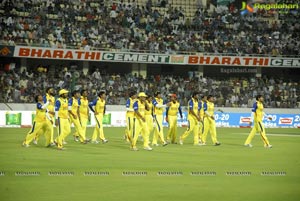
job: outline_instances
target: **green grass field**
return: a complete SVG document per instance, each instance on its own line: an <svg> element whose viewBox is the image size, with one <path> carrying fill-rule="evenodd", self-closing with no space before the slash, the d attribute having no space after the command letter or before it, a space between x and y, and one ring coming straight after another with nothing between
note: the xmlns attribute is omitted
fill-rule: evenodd
<svg viewBox="0 0 300 201"><path fill-rule="evenodd" d="M165 147L155 147L151 152L143 150L141 142L139 144L140 151L134 152L129 150L129 145L124 142L123 137L124 128L105 128L105 135L109 140L109 144L90 144L84 145L74 142L72 136L68 137L67 150L59 151L54 148L44 148L43 136L38 145L33 145L26 149L20 145L29 129L13 128L0 128L1 141L0 156L0 201L17 201L21 200L40 201L47 200L64 201L68 200L72 201L109 200L140 200L147 201L170 200L174 201L181 200L220 200L225 201L246 200L299 200L300 194L300 129L267 129L268 138L273 146L273 149L265 149L258 134L253 141L254 148L244 148L243 144L250 129L217 128L218 137L222 145L217 147L211 145L209 140L207 146L193 146L191 134L186 140L184 145L169 145ZM25 176L21 174L38 172L40 176ZM89 128L87 134L91 136L93 129ZM65 174L60 176L48 175L58 173ZM93 171L95 175L83 175ZM183 132L184 128L179 128L179 134ZM215 175L202 175L208 172ZM270 175L261 175L265 173Z"/></svg>

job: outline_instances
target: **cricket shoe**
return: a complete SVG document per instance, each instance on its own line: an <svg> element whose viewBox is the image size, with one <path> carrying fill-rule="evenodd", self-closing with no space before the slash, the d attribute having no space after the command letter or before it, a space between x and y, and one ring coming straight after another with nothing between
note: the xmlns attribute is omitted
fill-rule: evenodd
<svg viewBox="0 0 300 201"><path fill-rule="evenodd" d="M95 140L91 141L92 144L99 144L99 141Z"/></svg>
<svg viewBox="0 0 300 201"><path fill-rule="evenodd" d="M144 150L151 151L154 149L152 148L148 146L149 147L144 147Z"/></svg>
<svg viewBox="0 0 300 201"><path fill-rule="evenodd" d="M221 144L220 142L217 142L213 145L218 146L222 145Z"/></svg>
<svg viewBox="0 0 300 201"><path fill-rule="evenodd" d="M169 143L165 142L161 145L163 146L167 146L168 144Z"/></svg>
<svg viewBox="0 0 300 201"><path fill-rule="evenodd" d="M131 148L132 151L139 151L139 149L135 147Z"/></svg>
<svg viewBox="0 0 300 201"><path fill-rule="evenodd" d="M157 146L158 148L159 144L152 144L152 146Z"/></svg>
<svg viewBox="0 0 300 201"><path fill-rule="evenodd" d="M74 140L75 142L79 142L79 136L74 136Z"/></svg>
<svg viewBox="0 0 300 201"><path fill-rule="evenodd" d="M52 142L49 144L52 148L52 146L56 146L56 143L54 142Z"/></svg>
<svg viewBox="0 0 300 201"><path fill-rule="evenodd" d="M179 144L182 145L183 145L183 141L180 137Z"/></svg>
<svg viewBox="0 0 300 201"><path fill-rule="evenodd" d="M109 140L106 139L102 140L103 145L104 144L109 142L107 141Z"/></svg>
<svg viewBox="0 0 300 201"><path fill-rule="evenodd" d="M64 145L69 144L65 141L63 141L63 143Z"/></svg>
<svg viewBox="0 0 300 201"><path fill-rule="evenodd" d="M23 142L22 146L26 148L30 147L30 145L29 145L24 142Z"/></svg>
<svg viewBox="0 0 300 201"><path fill-rule="evenodd" d="M263 147L268 148L272 148L272 145L268 144L270 145L266 145Z"/></svg>
<svg viewBox="0 0 300 201"><path fill-rule="evenodd" d="M38 143L36 139L34 139L33 142L34 145L37 145Z"/></svg>
<svg viewBox="0 0 300 201"><path fill-rule="evenodd" d="M252 148L254 146L251 144L245 144L244 146Z"/></svg>

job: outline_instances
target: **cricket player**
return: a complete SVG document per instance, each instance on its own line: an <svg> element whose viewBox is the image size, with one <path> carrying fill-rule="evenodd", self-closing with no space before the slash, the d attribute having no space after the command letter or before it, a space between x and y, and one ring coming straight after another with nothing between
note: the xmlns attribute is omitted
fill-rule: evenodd
<svg viewBox="0 0 300 201"><path fill-rule="evenodd" d="M169 105L166 109L166 121L167 121L169 125L169 129L167 137L167 142L169 143L176 144L177 132L177 117L178 111L182 120L182 112L180 104L177 100L177 98L176 94L170 94L170 101Z"/></svg>
<svg viewBox="0 0 300 201"><path fill-rule="evenodd" d="M80 122L82 130L82 134L86 139L86 130L88 121L90 121L89 108L89 102L87 97L88 95L88 91L84 89L81 92L80 105L79 110L80 118ZM79 133L75 131L74 136L79 137ZM85 140L89 141L88 139Z"/></svg>
<svg viewBox="0 0 300 201"><path fill-rule="evenodd" d="M251 142L254 137L256 133L260 133L262 139L264 144L264 147L268 148L272 148L272 146L269 142L267 138L263 122L262 122L264 117L266 116L263 110L264 110L264 108L263 103L264 99L262 95L257 95L256 97L256 101L253 105L251 116L250 126L251 125L253 121L254 123L253 127L249 135L244 144L245 146L252 147L252 146ZM271 120L272 118L270 117L267 119Z"/></svg>
<svg viewBox="0 0 300 201"><path fill-rule="evenodd" d="M157 141L158 139L159 138L163 145L164 146L166 146L168 144L165 140L164 138L163 127L162 122L163 124L163 108L166 108L166 105L164 105L164 102L161 96L161 91L160 93L159 91L155 93L155 97L152 102L153 102L154 110L154 114L155 126L153 138L152 145L157 146L159 146Z"/></svg>
<svg viewBox="0 0 300 201"><path fill-rule="evenodd" d="M93 134L92 139L92 143L98 144L99 142L97 139L97 135L99 135L100 139L103 142L101 143L106 143L109 141L105 138L103 128L103 123L102 123L106 108L106 95L105 91L100 91L102 92L99 92L98 96L94 101L89 103L89 107L92 112L94 112L94 116L96 121L96 125Z"/></svg>
<svg viewBox="0 0 300 201"><path fill-rule="evenodd" d="M53 96L55 96L54 89L52 87L48 87L46 90L46 94L43 97L44 104L46 104L48 101L49 103L47 107L48 113L53 123L54 121L55 110L54 112L55 97ZM53 146L55 145L53 139L54 129L53 125L52 125L50 133L50 145ZM40 135L43 134L43 130L41 129L36 135L33 141L33 144L37 144Z"/></svg>
<svg viewBox="0 0 300 201"><path fill-rule="evenodd" d="M135 91L131 91L129 95L130 97L127 99L126 104L126 121L125 136L125 140L128 142L130 142L130 133L132 132L133 126L134 111L133 106L134 102L137 101L137 95Z"/></svg>
<svg viewBox="0 0 300 201"><path fill-rule="evenodd" d="M134 118L133 129L131 137L131 149L134 151L138 151L138 149L136 146L137 140L140 132L142 134L144 142L143 141L144 145L143 145L145 150L151 151L152 149L149 145L149 130L148 130L145 118L145 110L149 110L148 106L146 102L146 95L144 92L140 92L138 95L138 99L133 105L135 117Z"/></svg>
<svg viewBox="0 0 300 201"><path fill-rule="evenodd" d="M198 94L199 93L195 92L192 95L192 96L188 103L188 127L186 131L184 132L180 138L179 144L183 145L184 138L188 137L191 132L195 133L194 134L194 145L199 145L198 135L199 129L199 124L200 120L199 113Z"/></svg>
<svg viewBox="0 0 300 201"><path fill-rule="evenodd" d="M68 95L69 91L65 89L61 89L59 92L59 98L56 100L55 105L55 124L58 128L58 135L54 142L56 143L59 150L63 150L64 149L63 144L64 139L69 135L71 131L69 119L68 104Z"/></svg>
<svg viewBox="0 0 300 201"><path fill-rule="evenodd" d="M70 118L70 124L72 124L73 123L76 130L76 133L78 133L79 137L74 136L75 141L79 141L80 139L80 142L85 144L87 143L85 135L84 136L81 124L81 118L79 110L81 104L80 99L80 92L77 90L76 90L72 92L72 96L73 97L69 98L68 105L68 110Z"/></svg>
<svg viewBox="0 0 300 201"><path fill-rule="evenodd" d="M217 139L216 127L214 115L214 98L212 95L208 95L207 97L207 101L203 104L204 110L204 118L203 122L204 128L202 139L202 145L206 145L206 140L208 132L210 132L211 138L214 145L217 146L221 145L221 144Z"/></svg>
<svg viewBox="0 0 300 201"><path fill-rule="evenodd" d="M152 101L153 99L151 95L149 93L146 98L146 103L148 106L148 110L145 110L145 119L149 134L149 139L151 134L154 130L154 114Z"/></svg>
<svg viewBox="0 0 300 201"><path fill-rule="evenodd" d="M48 100L45 104L43 101L43 96L39 95L38 94L35 98L36 103L37 101L36 110L36 115L34 120L33 125L31 129L28 133L23 143L24 148L25 147L29 147L29 145L31 142L35 137L38 132L43 131L41 132L45 134L46 141L46 145L47 147L51 146L51 130L53 126L51 125L53 124L52 120L47 111L47 108L50 102Z"/></svg>
<svg viewBox="0 0 300 201"><path fill-rule="evenodd" d="M199 144L203 144L202 139L203 134L204 130L204 126L203 122L204 116L204 103L205 105L207 101L207 97L208 96L204 95L201 97L201 101L199 101L199 115L200 119L199 126Z"/></svg>

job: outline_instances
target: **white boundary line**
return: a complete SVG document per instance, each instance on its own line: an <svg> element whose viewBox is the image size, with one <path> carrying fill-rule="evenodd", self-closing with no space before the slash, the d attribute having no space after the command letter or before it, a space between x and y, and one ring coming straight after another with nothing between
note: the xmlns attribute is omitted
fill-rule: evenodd
<svg viewBox="0 0 300 201"><path fill-rule="evenodd" d="M294 134L296 135L292 134L280 134L269 133L265 134L268 136L272 136L287 137L300 137L300 135ZM234 134L238 134L249 135L249 133L232 133Z"/></svg>

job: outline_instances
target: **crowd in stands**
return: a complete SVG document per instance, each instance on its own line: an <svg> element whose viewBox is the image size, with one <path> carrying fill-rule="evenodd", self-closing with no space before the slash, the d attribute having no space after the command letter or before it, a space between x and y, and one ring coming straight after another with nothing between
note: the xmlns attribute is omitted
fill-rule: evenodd
<svg viewBox="0 0 300 201"><path fill-rule="evenodd" d="M3 0L0 4L0 44L11 45L22 45L61 48L99 49L125 51L142 51L168 54L196 52L241 55L269 55L273 56L288 55L299 56L300 52L300 29L299 10L282 10L287 13L275 11L258 10L257 12L241 15L237 7L232 4L211 9L210 5L203 6L200 1L177 1L167 0L56 0Z"/></svg>
<svg viewBox="0 0 300 201"><path fill-rule="evenodd" d="M176 93L181 104L186 106L189 99L194 91L198 91L203 95L211 94L216 97L216 106L223 107L252 107L256 95L263 94L265 101L265 107L280 108L300 108L300 81L291 81L269 77L258 78L254 77L247 78L243 77L232 77L220 78L187 76L183 77L158 75L145 78L129 74L123 75L114 74L112 75L97 71L84 73L72 68L56 69L56 72L50 75L45 68L41 67L34 71L23 69L22 71L18 69L7 71L1 71L0 76L0 102L4 102L9 103L13 102L18 103L34 103L34 96L37 94L44 94L47 87L52 87L58 92L60 88L65 88L71 91L75 90L88 89L89 93L89 100L93 100L97 95L99 91L104 90L107 92L107 105L125 105L125 103L130 91L143 91L152 96L156 91L161 91L166 100L169 93Z"/></svg>

